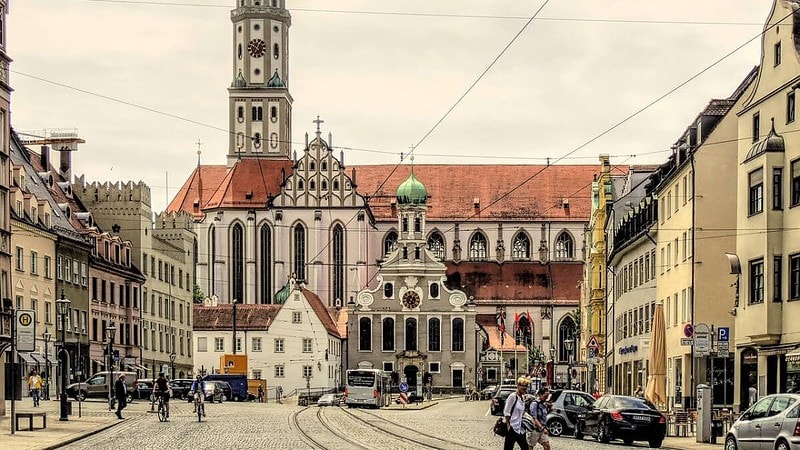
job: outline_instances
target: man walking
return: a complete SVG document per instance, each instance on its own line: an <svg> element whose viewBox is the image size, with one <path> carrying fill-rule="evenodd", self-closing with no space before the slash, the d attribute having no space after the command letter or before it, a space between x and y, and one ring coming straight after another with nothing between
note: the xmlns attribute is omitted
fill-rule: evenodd
<svg viewBox="0 0 800 450"><path fill-rule="evenodd" d="M115 384L115 394L117 402L117 407L116 416L120 419L124 419L121 415L122 410L127 406L127 386L125 382L125 374L121 373L118 378Z"/></svg>
<svg viewBox="0 0 800 450"><path fill-rule="evenodd" d="M532 450L538 442L543 448L543 450L550 450L548 431L546 427L546 419L548 412L547 402L550 392L548 388L542 386L537 393L537 398L531 403L529 412L534 420L535 428L526 435L528 445Z"/></svg>
<svg viewBox="0 0 800 450"><path fill-rule="evenodd" d="M40 394L42 386L42 380L35 368L31 373L31 374L28 380L28 385L31 397L33 398L33 407L39 407L40 398Z"/></svg>

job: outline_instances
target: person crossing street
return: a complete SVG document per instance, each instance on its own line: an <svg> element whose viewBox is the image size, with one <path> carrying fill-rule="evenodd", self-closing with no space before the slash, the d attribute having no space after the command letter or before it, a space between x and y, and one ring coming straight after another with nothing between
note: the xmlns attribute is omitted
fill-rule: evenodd
<svg viewBox="0 0 800 450"><path fill-rule="evenodd" d="M33 400L33 407L40 407L40 396L42 385L42 380L35 368L31 373L31 374L28 380L28 386L31 396Z"/></svg>

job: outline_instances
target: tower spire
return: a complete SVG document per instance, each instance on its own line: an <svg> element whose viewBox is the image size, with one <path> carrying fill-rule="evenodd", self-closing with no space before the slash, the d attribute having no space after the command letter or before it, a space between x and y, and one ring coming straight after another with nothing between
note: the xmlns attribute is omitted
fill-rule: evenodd
<svg viewBox="0 0 800 450"><path fill-rule="evenodd" d="M320 138L321 134L321 129L320 125L325 121L321 119L320 118L319 114L316 119L312 122L316 124L316 134L317 138Z"/></svg>

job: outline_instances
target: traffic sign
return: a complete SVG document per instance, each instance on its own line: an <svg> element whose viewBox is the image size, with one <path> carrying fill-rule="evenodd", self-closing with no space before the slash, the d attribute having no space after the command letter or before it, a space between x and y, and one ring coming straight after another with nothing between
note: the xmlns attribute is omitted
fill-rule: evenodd
<svg viewBox="0 0 800 450"><path fill-rule="evenodd" d="M401 393L405 393L408 392L409 387L407 383L405 382L401 382L399 385L399 389Z"/></svg>
<svg viewBox="0 0 800 450"><path fill-rule="evenodd" d="M729 327L719 327L718 330L718 341L721 342L728 342L730 337L730 331Z"/></svg>
<svg viewBox="0 0 800 450"><path fill-rule="evenodd" d="M693 344L693 339L691 338L681 338L681 340L680 342L682 346L692 346Z"/></svg>
<svg viewBox="0 0 800 450"><path fill-rule="evenodd" d="M725 358L729 357L729 341L725 340L727 341L718 341L717 346L717 356L720 357Z"/></svg>
<svg viewBox="0 0 800 450"><path fill-rule="evenodd" d="M31 352L35 351L35 311L31 310L17 310L15 319L16 347L17 351L24 352Z"/></svg>
<svg viewBox="0 0 800 450"><path fill-rule="evenodd" d="M401 392L399 398L400 402L404 404L404 405L408 403L408 398L406 393L405 392Z"/></svg>
<svg viewBox="0 0 800 450"><path fill-rule="evenodd" d="M686 325L685 323L684 329L683 329L685 337L689 338L693 337L694 331L694 329L691 323L687 323Z"/></svg>
<svg viewBox="0 0 800 450"><path fill-rule="evenodd" d="M710 354L711 344L711 337L710 328L704 323L695 324L694 331L694 348L696 356L706 356Z"/></svg>

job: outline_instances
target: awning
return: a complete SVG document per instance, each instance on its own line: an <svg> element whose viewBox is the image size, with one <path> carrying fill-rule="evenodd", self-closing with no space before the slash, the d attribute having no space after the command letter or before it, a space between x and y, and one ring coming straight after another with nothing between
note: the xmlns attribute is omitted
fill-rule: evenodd
<svg viewBox="0 0 800 450"><path fill-rule="evenodd" d="M126 364L125 366L130 369L146 372L147 372L150 370L138 364Z"/></svg>
<svg viewBox="0 0 800 450"><path fill-rule="evenodd" d="M91 361L103 367L105 367L105 362L104 362L100 360L93 360Z"/></svg>
<svg viewBox="0 0 800 450"><path fill-rule="evenodd" d="M19 352L18 354L21 359L26 363L29 364L33 364L35 365L39 363L39 361L33 357L31 353L23 352Z"/></svg>
<svg viewBox="0 0 800 450"><path fill-rule="evenodd" d="M48 354L48 359L51 364L58 364L59 362L56 356L54 355Z"/></svg>
<svg viewBox="0 0 800 450"><path fill-rule="evenodd" d="M785 355L786 362L791 363L800 363L800 349L795 349Z"/></svg>

